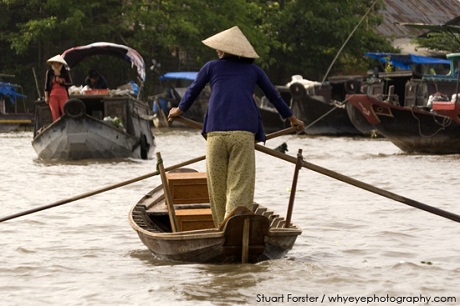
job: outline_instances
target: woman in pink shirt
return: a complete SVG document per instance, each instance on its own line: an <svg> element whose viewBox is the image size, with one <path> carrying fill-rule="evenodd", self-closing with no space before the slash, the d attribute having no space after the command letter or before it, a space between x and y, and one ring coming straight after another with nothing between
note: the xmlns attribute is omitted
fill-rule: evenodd
<svg viewBox="0 0 460 306"><path fill-rule="evenodd" d="M46 73L45 90L45 103L49 104L51 110L53 122L57 120L64 112L64 106L65 102L69 99L68 89L72 82L69 71L66 69L67 63L61 55L57 55L46 61L50 66Z"/></svg>

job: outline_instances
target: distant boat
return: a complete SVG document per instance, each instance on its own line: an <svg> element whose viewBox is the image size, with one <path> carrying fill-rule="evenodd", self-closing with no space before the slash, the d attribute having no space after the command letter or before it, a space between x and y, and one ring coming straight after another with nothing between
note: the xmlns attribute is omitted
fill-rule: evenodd
<svg viewBox="0 0 460 306"><path fill-rule="evenodd" d="M405 152L411 153L434 154L460 154L460 110L457 94L450 95L458 77L451 75L424 75L422 79L408 79L403 87L405 95L401 96L395 94L395 85L390 86L388 94L382 95L374 95L356 94L347 96L348 103L352 106L352 110L358 116L362 116L381 134ZM436 78L438 89L449 94L438 93L429 93L425 78L429 81ZM446 56L450 60L451 71L455 71L460 59L460 54L451 54Z"/></svg>
<svg viewBox="0 0 460 306"><path fill-rule="evenodd" d="M260 115L263 123L264 131L267 133L271 133L279 131L290 126L289 121L281 116L274 106L269 102L268 98L264 96L260 97L255 96L255 102L259 110ZM288 104L289 100L287 102L281 92L280 94L284 101Z"/></svg>
<svg viewBox="0 0 460 306"><path fill-rule="evenodd" d="M129 83L114 90L103 89L71 92L69 100L64 104L64 114L52 123L51 113L48 105L42 100L36 101L34 136L32 144L39 158L47 160L70 160L93 159L128 158L147 159L151 158L155 147L154 136L152 132L152 113L148 104L139 99L139 92L142 88L135 83ZM94 55L102 55L119 57L136 67L141 84L145 81L145 71L144 60L137 51L126 46L103 42L99 42L88 45L72 48L65 51L62 55L70 67L77 65L81 60Z"/></svg>
<svg viewBox="0 0 460 306"><path fill-rule="evenodd" d="M33 113L24 112L19 110L18 103L18 99L23 99L27 97L22 94L22 88L20 85L14 84L7 82L0 82L0 132L9 132L16 131L21 129L25 130L32 129L33 123ZM21 107L27 111L26 106Z"/></svg>
<svg viewBox="0 0 460 306"><path fill-rule="evenodd" d="M433 85L423 79L433 73L445 73L449 70L450 60L410 54L382 53L378 52L367 52L366 57L377 59L381 64L382 68L374 70L372 76L363 88L358 94L366 94L381 99L384 95L394 100L397 99L400 106L410 106L415 105L423 108L427 102L429 95L435 93L439 90L446 90L447 86L440 84ZM378 131L365 119L361 112L355 109L350 103L346 103L346 109L352 123L365 134L377 135ZM451 89L446 92L451 93Z"/></svg>
<svg viewBox="0 0 460 306"><path fill-rule="evenodd" d="M153 99L153 103L154 123L156 127L165 127L170 126L173 124L183 126L182 124L176 122L172 123L168 122L167 118L169 111L172 107L177 107L190 84L196 79L198 72L194 71L180 71L176 72L168 72L160 76L159 80L161 81L163 88L163 92L152 97ZM202 123L204 119L207 110L210 93L209 87L206 87L199 96L197 100L183 116L192 120Z"/></svg>
<svg viewBox="0 0 460 306"><path fill-rule="evenodd" d="M344 102L346 94L360 91L363 83L366 78L362 76L342 76L332 77L324 83L305 80L300 76L293 76L292 81L283 86L279 85L276 87L285 101L290 107L295 116L304 121L305 125L305 134L310 135L341 136L363 136L363 133L353 125L347 113ZM276 123L271 123L271 125L276 125Z"/></svg>

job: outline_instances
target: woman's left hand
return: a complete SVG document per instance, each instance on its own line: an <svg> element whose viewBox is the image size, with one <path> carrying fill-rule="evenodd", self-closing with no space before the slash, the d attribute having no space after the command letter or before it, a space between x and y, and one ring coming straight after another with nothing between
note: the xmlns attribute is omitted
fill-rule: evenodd
<svg viewBox="0 0 460 306"><path fill-rule="evenodd" d="M297 131L303 131L304 129L304 122L293 115L294 116L292 116L288 118L290 122L291 126L296 127L297 129Z"/></svg>

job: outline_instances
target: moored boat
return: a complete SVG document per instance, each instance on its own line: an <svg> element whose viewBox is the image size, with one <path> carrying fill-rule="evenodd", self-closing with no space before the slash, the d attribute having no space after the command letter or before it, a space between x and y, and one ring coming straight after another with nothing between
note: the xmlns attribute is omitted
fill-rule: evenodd
<svg viewBox="0 0 460 306"><path fill-rule="evenodd" d="M460 126L458 100L455 90L456 78L452 75L425 75L421 78L413 78L411 71L406 73L393 75L385 74L385 78L390 78L393 83L389 85L387 93L374 95L356 94L347 96L351 119L363 117L381 134L405 152L412 153L412 152L428 154L455 154L460 153ZM451 71L454 71L460 58L460 54L449 54L448 58L451 66ZM437 88L430 88L430 83L436 80ZM427 62L431 59L422 59ZM445 60L440 63L445 64Z"/></svg>
<svg viewBox="0 0 460 306"><path fill-rule="evenodd" d="M369 123L373 125L379 133L405 152L410 153L439 154L456 154L460 153L460 124L454 120L449 116L443 115L437 112L415 107L406 107L383 101L368 95L353 95L349 97L348 102L367 119ZM440 104L439 109L443 104L445 112L455 103L449 102ZM454 111L459 115L458 108L452 108L451 117Z"/></svg>
<svg viewBox="0 0 460 306"><path fill-rule="evenodd" d="M148 104L139 98L142 85L145 80L145 68L143 59L135 50L126 46L109 43L102 42L73 48L66 50L62 55L71 68L87 57L98 55L107 55L121 58L136 67L141 84L129 83L114 90L104 89L82 90L74 90L70 92L69 100L64 104L64 114L53 123L49 106L42 100L36 101L34 135L32 145L39 158L47 160L69 160L92 159L127 158L147 159L151 157L155 147L154 136L152 132L152 114Z"/></svg>
<svg viewBox="0 0 460 306"><path fill-rule="evenodd" d="M349 92L348 95L357 94L364 94L381 99L387 99L388 97L401 106L412 106L425 107L429 95L442 90L446 90L446 86L439 84L439 86L433 86L435 82L427 82L424 78L430 74L435 72L439 73L445 71L448 67L450 62L445 59L409 54L384 53L376 52L367 52L366 57L372 58L378 60L379 65L375 67L372 77L370 77L361 91ZM378 135L378 131L365 118L360 111L353 107L350 103L346 103L346 109L349 117L354 126L365 134Z"/></svg>
<svg viewBox="0 0 460 306"><path fill-rule="evenodd" d="M359 92L365 84L366 78L361 76L343 76L331 77L328 81L322 82L318 82L306 80L297 75L292 77L292 81L283 86L279 85L277 88L284 100L288 103L294 115L304 121L305 125L304 132L308 135L341 136L363 136L364 132L358 129L351 121L346 110L345 97L347 93Z"/></svg>
<svg viewBox="0 0 460 306"><path fill-rule="evenodd" d="M255 98L255 102L258 107L260 115L262 119L264 130L266 132L271 133L279 131L289 126L289 122L286 118L282 118L282 117L273 105L269 101L267 97L263 96L260 98L256 96ZM280 93L282 98L287 103L284 96Z"/></svg>
<svg viewBox="0 0 460 306"><path fill-rule="evenodd" d="M163 127L170 126L177 123L167 122L167 117L171 108L173 107L177 107L182 97L185 93L188 87L196 78L198 72L194 71L179 71L177 72L168 72L163 74L159 78L163 88L163 93L153 96L153 103L154 121L155 127ZM184 115L185 117L198 122L203 122L207 110L210 91L208 86L199 96L196 101Z"/></svg>
<svg viewBox="0 0 460 306"><path fill-rule="evenodd" d="M23 105L22 110L19 109L18 104L18 98L24 99L26 96L22 94L22 86L8 82L0 82L0 132L9 132L21 130L27 130L32 128L33 120L33 113L29 112L27 108Z"/></svg>
<svg viewBox="0 0 460 306"><path fill-rule="evenodd" d="M136 204L132 208L129 214L130 225L137 233L139 237L155 257L164 260L199 263L213 263L258 262L271 259L278 259L284 257L293 246L297 238L302 232L300 228L290 222L290 217L284 218L258 203L254 203L252 211L244 207L238 207L223 222L217 229L212 218L207 189L206 173L191 171L166 172L163 184L155 188L146 195Z"/></svg>

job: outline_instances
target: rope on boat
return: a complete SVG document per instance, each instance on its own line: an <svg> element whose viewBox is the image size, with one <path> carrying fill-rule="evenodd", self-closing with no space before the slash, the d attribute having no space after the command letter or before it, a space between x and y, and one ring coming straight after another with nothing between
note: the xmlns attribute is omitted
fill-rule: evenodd
<svg viewBox="0 0 460 306"><path fill-rule="evenodd" d="M289 137L289 138L283 143L287 145L286 143L295 137L296 137L301 133L305 132L306 134L306 130L312 126L338 108L345 108L346 103L348 103L348 101L351 97L350 95L350 97L341 102L336 100L333 101L334 105L335 106L307 126L301 131L299 131Z"/></svg>
<svg viewBox="0 0 460 306"><path fill-rule="evenodd" d="M156 166L156 170L159 171L160 171L159 165L163 163L163 162L162 158L158 158L157 161Z"/></svg>
<svg viewBox="0 0 460 306"><path fill-rule="evenodd" d="M410 108L412 116L417 120L418 126L419 134L421 137L425 137L427 138L435 136L438 133L443 130L447 127L452 123L452 119L448 117L442 117L444 118L442 123L438 122L436 118L434 116L433 119L437 125L438 124L440 127L440 128L430 135L424 135L421 129L421 124L420 120L416 115L414 112L414 107L413 107L411 108Z"/></svg>

